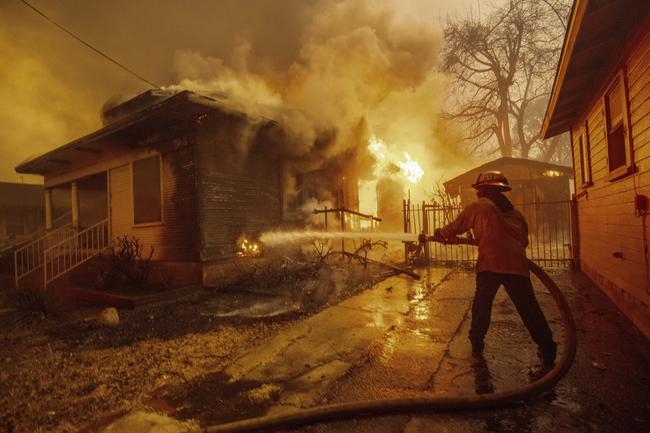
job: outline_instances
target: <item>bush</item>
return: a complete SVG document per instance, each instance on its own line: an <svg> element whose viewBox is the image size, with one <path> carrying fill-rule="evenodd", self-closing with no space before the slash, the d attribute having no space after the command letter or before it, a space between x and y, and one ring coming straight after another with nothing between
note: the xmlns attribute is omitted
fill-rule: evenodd
<svg viewBox="0 0 650 433"><path fill-rule="evenodd" d="M39 289L26 288L24 289L12 289L8 291L7 301L9 306L17 311L21 316L26 317L30 316L35 317L43 317L55 315L59 312L62 306L62 300L54 295L53 293L47 290Z"/></svg>
<svg viewBox="0 0 650 433"><path fill-rule="evenodd" d="M134 289L151 289L162 284L153 283L150 277L151 271L151 264L150 262L154 252L154 247L151 248L147 257L143 257L143 246L140 240L134 236L125 235L116 239L107 252L98 257L97 263L99 285L104 289L109 290L117 288Z"/></svg>

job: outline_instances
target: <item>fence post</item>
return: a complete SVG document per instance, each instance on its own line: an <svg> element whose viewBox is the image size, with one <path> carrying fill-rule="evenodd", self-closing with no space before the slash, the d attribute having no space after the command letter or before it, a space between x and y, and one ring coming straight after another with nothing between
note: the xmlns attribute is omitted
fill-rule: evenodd
<svg viewBox="0 0 650 433"><path fill-rule="evenodd" d="M404 233L408 233L407 218L407 210L406 201L407 200L403 199L403 227ZM405 241L404 245L405 261L405 263L408 263L408 245Z"/></svg>
<svg viewBox="0 0 650 433"><path fill-rule="evenodd" d="M578 217L577 204L576 200L572 199L569 201L570 211L570 223L571 231L570 229L571 237L570 241L571 243L571 269L580 269L580 245L579 226Z"/></svg>
<svg viewBox="0 0 650 433"><path fill-rule="evenodd" d="M426 235L428 235L429 231L427 208L425 201L422 201L422 232ZM430 259L429 242L424 242L424 251L425 261L428 265Z"/></svg>
<svg viewBox="0 0 650 433"><path fill-rule="evenodd" d="M341 230L342 234L345 230L345 219L344 221L345 216L344 212L341 208L340 212L340 216ZM345 252L345 239L342 235L341 240L341 244L342 252Z"/></svg>
<svg viewBox="0 0 650 433"><path fill-rule="evenodd" d="M328 209L326 205L324 208L325 227L325 229L326 233L328 230Z"/></svg>

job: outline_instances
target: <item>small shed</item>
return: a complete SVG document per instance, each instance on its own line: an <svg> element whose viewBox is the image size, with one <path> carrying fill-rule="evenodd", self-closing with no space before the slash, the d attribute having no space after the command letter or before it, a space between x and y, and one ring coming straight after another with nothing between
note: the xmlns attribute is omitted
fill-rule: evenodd
<svg viewBox="0 0 650 433"><path fill-rule="evenodd" d="M507 178L513 190L509 194L512 202L517 205L544 202L566 201L570 199L570 181L573 175L573 171L571 167L553 164L535 160L509 157L504 157L485 163L461 174L443 184L446 192L452 197L459 197L461 206L465 206L476 199L476 194L471 185L476 182L479 174L484 171L497 170L502 172Z"/></svg>

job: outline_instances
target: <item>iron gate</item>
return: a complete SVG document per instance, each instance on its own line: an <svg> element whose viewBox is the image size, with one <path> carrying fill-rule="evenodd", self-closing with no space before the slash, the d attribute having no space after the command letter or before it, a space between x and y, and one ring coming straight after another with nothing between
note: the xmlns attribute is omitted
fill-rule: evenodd
<svg viewBox="0 0 650 433"><path fill-rule="evenodd" d="M529 227L529 244L527 248L527 257L547 267L565 267L570 265L574 258L572 246L572 203L569 199L565 201L520 203L514 206L524 215ZM428 203L414 204L404 199L403 204L404 232L414 234L433 234L436 229L441 228L453 220L462 210L461 206L452 204L448 205L443 205L436 203ZM405 255L407 262L413 259L414 255L422 255L425 260L435 262L474 262L477 258L477 249L469 245L444 245L434 242L428 242L423 249L418 249L416 244L405 244Z"/></svg>

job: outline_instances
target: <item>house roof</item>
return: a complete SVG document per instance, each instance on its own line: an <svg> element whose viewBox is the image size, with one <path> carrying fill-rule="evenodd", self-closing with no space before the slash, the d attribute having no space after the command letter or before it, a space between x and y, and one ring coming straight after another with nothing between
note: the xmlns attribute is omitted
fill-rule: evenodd
<svg viewBox="0 0 650 433"><path fill-rule="evenodd" d="M650 0L575 0L571 14L567 31L541 133L542 138L548 138L567 131L593 100L620 60L624 49L637 32L650 12Z"/></svg>
<svg viewBox="0 0 650 433"><path fill-rule="evenodd" d="M572 176L573 172L572 167L554 164L536 160L510 157L503 157L488 162L467 171L443 183L444 187L448 191L453 188L460 187L469 187L476 181L478 174L485 171L496 170L502 171L511 182L519 180L528 180L542 177L545 172L552 171L568 177ZM525 177L519 176L519 172L525 172Z"/></svg>
<svg viewBox="0 0 650 433"><path fill-rule="evenodd" d="M43 175L54 169L60 169L62 165L69 165L76 155L99 153L102 146L110 145L111 139L126 143L135 147L155 144L156 133L164 130L166 132L175 131L182 132L190 130L203 115L217 111L244 117L253 117L239 111L228 105L226 100L220 100L188 91L182 91L168 96L150 98L156 102L142 107L138 105L134 111L122 114L112 122L96 131L45 153L24 161L15 168L16 172ZM137 101L154 92L150 90L128 101L124 105L133 105L131 101Z"/></svg>
<svg viewBox="0 0 650 433"><path fill-rule="evenodd" d="M18 183L0 182L0 207L38 207L43 206L43 185L25 184Z"/></svg>

